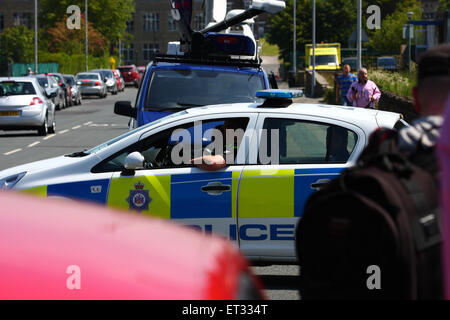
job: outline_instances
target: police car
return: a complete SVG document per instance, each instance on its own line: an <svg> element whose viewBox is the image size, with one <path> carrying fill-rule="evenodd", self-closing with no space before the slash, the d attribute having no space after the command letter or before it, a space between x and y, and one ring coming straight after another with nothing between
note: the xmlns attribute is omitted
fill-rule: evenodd
<svg viewBox="0 0 450 320"><path fill-rule="evenodd" d="M23 165L0 172L0 188L22 190L46 197L61 197L93 201L108 206L172 220L202 231L221 234L236 244L250 260L280 261L295 261L294 232L297 221L301 216L307 198L325 183L353 164L367 143L370 133L380 127L394 128L405 124L400 114L376 110L340 106L293 103L296 93L291 91L264 90L255 94L261 102L218 105L187 109L160 119L133 130L89 150ZM200 156L222 153L227 159L227 167L214 171L201 170L192 160ZM216 152L223 144L219 135L229 123L234 130L226 132L225 140L234 146Z"/></svg>

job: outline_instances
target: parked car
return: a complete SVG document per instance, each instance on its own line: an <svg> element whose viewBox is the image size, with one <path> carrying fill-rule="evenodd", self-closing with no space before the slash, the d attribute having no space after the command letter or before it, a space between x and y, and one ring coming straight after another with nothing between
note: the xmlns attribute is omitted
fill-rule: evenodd
<svg viewBox="0 0 450 320"><path fill-rule="evenodd" d="M66 104L65 95L64 89L59 85L55 77L47 75L37 75L35 76L34 76L38 81L42 88L44 89L48 96L51 95L53 96L52 100L55 105L56 110L60 110L66 108ZM55 96L51 94L56 93Z"/></svg>
<svg viewBox="0 0 450 320"><path fill-rule="evenodd" d="M39 135L45 136L48 132L55 133L55 106L51 99L56 96L57 92L48 93L41 87L38 81L35 77L2 77L0 80L0 130L37 130Z"/></svg>
<svg viewBox="0 0 450 320"><path fill-rule="evenodd" d="M348 64L350 67L352 71L352 72L357 73L357 58L355 57L347 57L342 59L342 65Z"/></svg>
<svg viewBox="0 0 450 320"><path fill-rule="evenodd" d="M65 93L66 107L70 106L74 103L71 102L73 101L72 94L70 87L66 81L61 73L47 73L47 75L50 75L55 77L58 83L63 89Z"/></svg>
<svg viewBox="0 0 450 320"><path fill-rule="evenodd" d="M146 66L138 66L137 68L138 72L142 74L142 76L143 76L146 70Z"/></svg>
<svg viewBox="0 0 450 320"><path fill-rule="evenodd" d="M96 95L100 98L105 98L107 95L107 90L105 82L103 81L100 73L96 72L84 72L76 74L76 80L80 82L80 90L82 95Z"/></svg>
<svg viewBox="0 0 450 320"><path fill-rule="evenodd" d="M5 300L212 300L261 299L265 298L261 281L251 270L247 261L231 243L220 237L208 235L161 220L99 207L95 205L61 199L45 199L15 192L1 191L2 185L0 179L0 200L2 204L0 219L0 266L0 299Z"/></svg>
<svg viewBox="0 0 450 320"><path fill-rule="evenodd" d="M123 77L121 75L119 70L118 69L112 70L115 77L117 84L118 90L120 91L124 91L125 85L125 83Z"/></svg>
<svg viewBox="0 0 450 320"><path fill-rule="evenodd" d="M89 71L92 72L97 72L101 74L104 82L105 82L107 89L107 91L113 93L111 94L116 95L118 92L118 88L117 83L115 79L115 77L111 69L96 69Z"/></svg>
<svg viewBox="0 0 450 320"><path fill-rule="evenodd" d="M368 109L316 104L294 103L288 98L290 92L273 90L257 91L255 97L266 101L218 105L187 109L156 120L91 149L1 171L0 178L7 179L11 188L33 191L48 197L54 196L93 201L108 206L139 212L143 215L153 215L208 232L221 234L234 243L250 260L281 261L296 262L294 231L308 197L328 181L338 176L342 170L355 164L373 131L380 127L399 128L405 125L401 115L397 113ZM226 154L226 166L213 172L196 166L191 159L215 152ZM232 128L231 138L217 135L225 129Z"/></svg>
<svg viewBox="0 0 450 320"><path fill-rule="evenodd" d="M377 68L385 70L394 71L396 71L398 68L398 63L396 58L394 57L378 57L377 60Z"/></svg>
<svg viewBox="0 0 450 320"><path fill-rule="evenodd" d="M66 81L70 87L70 88L72 95L72 103L75 105L80 105L82 101L82 98L79 86L74 76L69 74L64 74L63 76Z"/></svg>
<svg viewBox="0 0 450 320"><path fill-rule="evenodd" d="M128 65L126 66L119 66L118 68L125 81L126 86L127 85L133 85L137 88L139 87L142 76L137 70L136 66L134 65Z"/></svg>

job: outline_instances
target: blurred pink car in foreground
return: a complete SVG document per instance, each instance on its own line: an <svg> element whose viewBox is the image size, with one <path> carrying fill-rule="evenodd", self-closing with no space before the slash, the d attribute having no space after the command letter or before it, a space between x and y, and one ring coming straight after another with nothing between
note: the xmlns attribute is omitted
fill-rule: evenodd
<svg viewBox="0 0 450 320"><path fill-rule="evenodd" d="M216 236L201 234L197 231L161 220L140 216L134 213L113 211L99 206L62 199L45 199L0 190L0 283L0 299L169 299L173 300L244 299L264 298L259 280L249 270L247 262L236 248L226 240Z"/></svg>

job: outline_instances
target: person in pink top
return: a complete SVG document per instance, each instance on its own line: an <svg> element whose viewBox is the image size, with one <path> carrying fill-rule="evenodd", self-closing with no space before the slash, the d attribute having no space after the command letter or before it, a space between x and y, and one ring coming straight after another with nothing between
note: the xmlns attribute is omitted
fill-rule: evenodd
<svg viewBox="0 0 450 320"><path fill-rule="evenodd" d="M450 299L450 96L449 94L446 104L446 109L445 120L442 128L440 137L437 143L437 150L441 172L441 200L443 232L443 245L442 252L444 276L444 295L445 299Z"/></svg>
<svg viewBox="0 0 450 320"><path fill-rule="evenodd" d="M374 82L368 79L367 68L360 68L358 75L358 81L353 83L350 87L347 93L347 99L352 103L354 107L358 107L375 108L375 103L379 100L381 96L381 92L377 86Z"/></svg>

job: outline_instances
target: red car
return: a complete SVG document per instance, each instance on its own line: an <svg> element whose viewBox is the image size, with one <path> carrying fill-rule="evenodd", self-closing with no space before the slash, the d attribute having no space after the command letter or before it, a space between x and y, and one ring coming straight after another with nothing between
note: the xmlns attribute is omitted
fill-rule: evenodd
<svg viewBox="0 0 450 320"><path fill-rule="evenodd" d="M125 87L125 82L121 75L119 70L115 69L116 70L112 70L117 84L118 91L124 91Z"/></svg>
<svg viewBox="0 0 450 320"><path fill-rule="evenodd" d="M142 75L137 69L135 65L128 65L126 66L121 66L117 67L125 81L126 85L130 84L135 86L137 88L139 87L142 76Z"/></svg>
<svg viewBox="0 0 450 320"><path fill-rule="evenodd" d="M246 259L229 241L219 236L203 234L195 230L160 219L147 217L128 211L114 211L101 206L64 199L43 198L7 191L0 191L1 212L0 217L0 299L51 300L103 300L130 299L167 300L252 299L265 298L258 278L250 271Z"/></svg>

